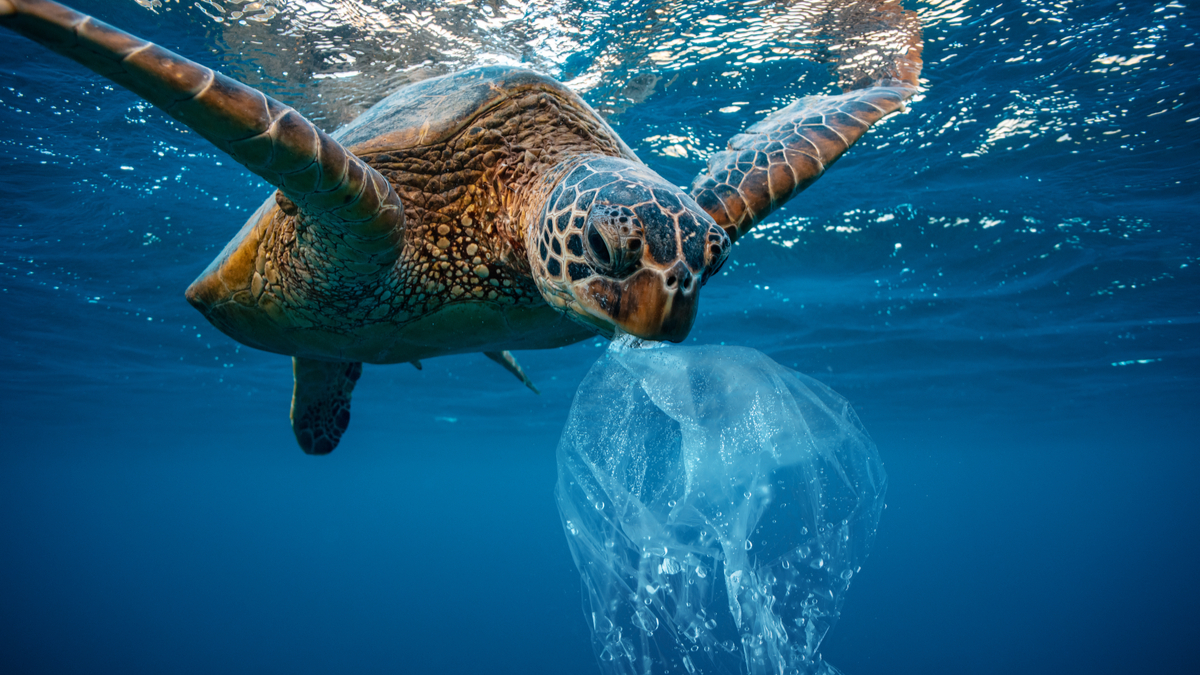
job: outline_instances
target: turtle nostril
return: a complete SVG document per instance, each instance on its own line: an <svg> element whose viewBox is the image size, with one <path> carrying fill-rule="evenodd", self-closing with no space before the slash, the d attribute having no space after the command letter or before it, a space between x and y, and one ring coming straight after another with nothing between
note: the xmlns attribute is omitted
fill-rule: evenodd
<svg viewBox="0 0 1200 675"><path fill-rule="evenodd" d="M690 275L688 275L683 278L682 286L685 291L689 289L691 286L692 279Z"/></svg>
<svg viewBox="0 0 1200 675"><path fill-rule="evenodd" d="M667 289L672 291L678 288L681 282L686 284L691 275L690 271L682 261L677 261L674 265L663 271L665 277L665 284Z"/></svg>

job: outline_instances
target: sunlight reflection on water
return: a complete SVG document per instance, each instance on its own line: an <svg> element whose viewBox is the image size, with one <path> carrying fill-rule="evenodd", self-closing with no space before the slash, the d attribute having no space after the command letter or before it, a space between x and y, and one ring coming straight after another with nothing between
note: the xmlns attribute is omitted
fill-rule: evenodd
<svg viewBox="0 0 1200 675"><path fill-rule="evenodd" d="M578 92L591 92L590 101L603 112L619 112L647 98L678 73L708 59L726 63L730 88L745 87L736 77L754 65L794 59L823 62L839 59L837 79L844 84L860 79L907 49L913 25L898 31L882 20L879 29L846 37L840 30L874 3L814 0L787 3L722 1L702 3L662 0L629 6L624 3L561 0L518 2L499 0L481 3L457 1L371 2L348 0L243 2L239 0L204 0L188 8L170 0L135 0L152 11L185 10L205 21L224 43L223 55L231 74L280 96L304 94L308 114L344 123L388 93L405 84L475 65L523 65L556 77Z"/></svg>

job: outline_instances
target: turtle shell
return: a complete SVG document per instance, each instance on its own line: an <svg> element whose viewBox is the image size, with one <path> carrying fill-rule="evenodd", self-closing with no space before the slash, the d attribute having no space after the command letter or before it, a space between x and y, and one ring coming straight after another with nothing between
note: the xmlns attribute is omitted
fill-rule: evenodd
<svg viewBox="0 0 1200 675"><path fill-rule="evenodd" d="M488 66L475 68L421 81L398 90L380 101L354 120L331 135L343 145L359 155L411 147L435 144L446 140L462 130L481 114L506 100L518 98L533 90L551 90L582 109L590 109L576 94L555 80L532 71L505 66Z"/></svg>

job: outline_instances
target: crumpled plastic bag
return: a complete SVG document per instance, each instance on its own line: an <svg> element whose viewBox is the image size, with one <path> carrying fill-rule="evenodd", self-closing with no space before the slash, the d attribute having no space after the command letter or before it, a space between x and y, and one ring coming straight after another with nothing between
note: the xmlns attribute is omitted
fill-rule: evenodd
<svg viewBox="0 0 1200 675"><path fill-rule="evenodd" d="M632 348L616 342L581 382L559 445L556 496L570 548L583 580L586 611L602 671L615 674L686 673L837 673L820 658L819 645L838 617L844 594L871 546L883 505L886 477L875 447L847 402L829 388L748 348L719 346Z"/></svg>

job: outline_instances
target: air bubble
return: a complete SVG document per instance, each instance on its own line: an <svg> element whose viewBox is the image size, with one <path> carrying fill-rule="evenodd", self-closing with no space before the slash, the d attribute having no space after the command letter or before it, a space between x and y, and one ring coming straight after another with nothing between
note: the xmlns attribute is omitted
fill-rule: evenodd
<svg viewBox="0 0 1200 675"><path fill-rule="evenodd" d="M659 627L659 621L649 609L644 607L639 607L634 616L634 621L638 627L648 634L652 633Z"/></svg>

